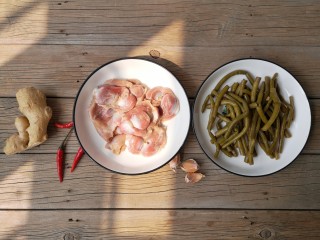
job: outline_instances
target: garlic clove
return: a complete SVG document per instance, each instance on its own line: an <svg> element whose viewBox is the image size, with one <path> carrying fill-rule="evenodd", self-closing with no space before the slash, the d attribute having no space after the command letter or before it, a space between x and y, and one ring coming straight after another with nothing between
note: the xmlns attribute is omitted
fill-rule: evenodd
<svg viewBox="0 0 320 240"><path fill-rule="evenodd" d="M191 173L198 171L200 167L199 166L197 162L193 159L189 159L184 161L183 161L181 165L181 168L184 172Z"/></svg>
<svg viewBox="0 0 320 240"><path fill-rule="evenodd" d="M177 168L179 167L181 163L180 158L180 154L178 153L169 163L170 168L176 173L177 172Z"/></svg>
<svg viewBox="0 0 320 240"><path fill-rule="evenodd" d="M194 183L198 182L203 178L206 176L200 173L187 173L185 177L185 182L188 183Z"/></svg>

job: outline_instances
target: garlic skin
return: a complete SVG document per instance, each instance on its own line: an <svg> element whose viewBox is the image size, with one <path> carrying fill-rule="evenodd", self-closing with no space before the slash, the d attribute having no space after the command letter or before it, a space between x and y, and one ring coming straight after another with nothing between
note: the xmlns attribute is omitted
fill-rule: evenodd
<svg viewBox="0 0 320 240"><path fill-rule="evenodd" d="M169 163L169 165L173 172L177 173L177 168L179 167L181 163L180 158L180 154L178 153Z"/></svg>
<svg viewBox="0 0 320 240"><path fill-rule="evenodd" d="M193 159L190 159L183 161L181 165L181 168L184 172L189 173L193 173L199 170L200 168L200 167L197 162Z"/></svg>
<svg viewBox="0 0 320 240"><path fill-rule="evenodd" d="M187 173L185 177L185 182L188 183L194 183L198 182L203 178L206 176L200 173Z"/></svg>

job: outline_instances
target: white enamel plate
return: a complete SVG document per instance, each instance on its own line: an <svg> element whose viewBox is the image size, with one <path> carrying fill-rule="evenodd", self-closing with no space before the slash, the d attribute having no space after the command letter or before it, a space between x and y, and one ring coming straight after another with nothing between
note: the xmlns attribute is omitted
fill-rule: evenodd
<svg viewBox="0 0 320 240"><path fill-rule="evenodd" d="M194 130L199 143L206 155L215 163L222 168L233 173L245 176L261 176L274 173L282 169L292 162L299 154L302 150L307 140L310 131L311 123L311 114L309 102L304 91L296 79L287 71L283 68L273 63L264 60L254 59L244 59L228 63L215 70L203 83L199 90L194 104L193 119ZM238 69L247 70L255 77L259 75L263 80L265 76L271 76L275 73L278 73L278 81L283 97L288 101L290 95L294 96L295 110L295 117L289 130L292 134L291 138L285 140L284 148L279 160L270 159L259 146L257 149L257 157L254 158L254 165L251 166L243 161L243 156L230 158L220 152L218 159L212 158L215 151L215 146L210 143L210 138L206 130L209 114L208 110L201 114L201 107L205 99L221 78L230 72ZM245 77L242 75L236 75L228 80L224 85L228 84L230 87L234 81L240 82Z"/></svg>
<svg viewBox="0 0 320 240"><path fill-rule="evenodd" d="M108 169L119 173L128 174L140 174L152 171L162 166L175 156L183 144L187 136L190 123L191 114L188 99L184 90L177 79L167 70L163 67L147 60L128 58L114 61L106 64L97 69L89 76L80 89L76 98L73 112L76 135L81 145L89 157L102 166ZM94 88L104 83L106 80L115 78L126 79L138 79L150 88L161 86L171 88L180 101L180 112L173 118L163 123L167 128L167 142L164 148L154 155L149 157L144 157L141 155L136 155L132 154L126 150L119 155L115 155L109 150L105 149L105 142L98 134L90 118L88 110L90 105Z"/></svg>

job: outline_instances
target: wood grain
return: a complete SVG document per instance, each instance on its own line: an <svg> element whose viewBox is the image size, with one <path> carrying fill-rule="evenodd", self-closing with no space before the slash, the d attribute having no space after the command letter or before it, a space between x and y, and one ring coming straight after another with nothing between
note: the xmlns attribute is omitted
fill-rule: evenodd
<svg viewBox="0 0 320 240"><path fill-rule="evenodd" d="M182 23L177 31L183 36L185 46L204 46L208 47L235 46L319 46L319 38L320 30L318 25L319 19L320 5L318 1L311 1L305 2L293 1L279 2L273 1L266 3L254 0L244 2L224 1L163 1L123 1L81 1L5 1L1 7L0 29L4 29L0 39L0 44L15 44L34 43L36 38L38 44L78 44L101 45L139 45L151 39L154 45L177 46L177 34L169 37L157 36L162 30L178 21Z"/></svg>
<svg viewBox="0 0 320 240"><path fill-rule="evenodd" d="M68 211L1 211L0 219L4 220L0 229L0 235L5 239L122 239L140 239L144 240L157 239L202 239L269 239L273 240L278 239L318 239L320 232L318 227L320 223L320 212L316 211L283 211L225 210L120 210L99 210L95 211L89 210L85 211L73 210Z"/></svg>
<svg viewBox="0 0 320 240"><path fill-rule="evenodd" d="M113 209L118 208L192 208L275 209L320 209L320 177L318 173L320 169L318 162L319 158L317 155L300 155L291 165L279 172L270 176L249 178L238 176L227 172L211 162L204 154L188 154L184 153L182 159L195 158L199 163L202 171L206 176L202 181L194 185L184 183L185 174L180 169L176 175L167 165L156 171L145 175L129 176L116 174L102 168L86 156L82 159L74 172L70 174L70 168L75 154L66 154L65 176L63 183L59 183L56 169L55 154L26 154L7 157L1 153L0 158L0 209L70 209L77 208L86 209L109 208Z"/></svg>
<svg viewBox="0 0 320 240"><path fill-rule="evenodd" d="M46 46L40 45L0 45L1 58L0 63L0 80L2 84L0 90L0 97L14 97L17 90L23 86L33 85L44 91L47 96L56 97L75 97L81 85L91 72L101 65L115 59L128 56L132 57L139 56L153 61L165 67L177 77L186 90L188 96L193 98L201 84L212 71L227 62L241 58L260 58L270 60L284 67L293 74L305 90L310 98L320 98L320 71L318 65L320 58L320 47L285 47L267 46L241 47L173 47L154 45L130 46L97 46L51 45ZM159 51L160 59L153 59L149 54L152 49Z"/></svg>
<svg viewBox="0 0 320 240"><path fill-rule="evenodd" d="M61 143L66 134L66 130L62 129L56 129L52 126L54 122L67 122L72 120L72 112L74 101L74 99L56 98L48 98L48 105L53 108L53 116L48 129L49 139L43 144L33 149L30 150L26 153L55 153L58 147ZM18 106L15 99L11 98L0 98L0 123L1 127L0 132L0 153L3 153L3 148L5 139L15 132L14 121L15 117L19 115ZM310 154L319 154L320 152L319 144L320 140L320 129L316 127L320 124L320 100L315 99L310 101L311 105L312 119L312 129L310 133L309 139L303 151L303 154L309 153ZM198 144L198 143L191 127L184 149L184 153L202 153L202 151ZM66 151L71 153L75 153L79 146L78 142L74 134L69 139Z"/></svg>

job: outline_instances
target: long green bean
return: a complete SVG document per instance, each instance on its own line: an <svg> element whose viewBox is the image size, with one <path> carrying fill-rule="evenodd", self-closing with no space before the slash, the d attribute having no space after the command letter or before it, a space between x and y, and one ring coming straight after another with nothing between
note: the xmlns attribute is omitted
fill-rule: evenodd
<svg viewBox="0 0 320 240"><path fill-rule="evenodd" d="M226 156L231 157L234 155L225 149L221 149L221 150Z"/></svg>
<svg viewBox="0 0 320 240"><path fill-rule="evenodd" d="M247 155L248 159L248 164L252 165L253 163L253 156L255 143L256 139L257 129L258 128L261 126L257 126L259 121L258 120L259 115L258 115L257 111L255 111L253 117L250 128L249 133L249 150Z"/></svg>
<svg viewBox="0 0 320 240"><path fill-rule="evenodd" d="M256 105L261 105L262 103L263 98L264 96L265 82L262 82L261 85L258 95L256 103L258 104Z"/></svg>
<svg viewBox="0 0 320 240"><path fill-rule="evenodd" d="M212 125L213 124L217 114L219 106L220 106L220 102L221 102L223 97L227 92L229 88L229 87L230 86L226 85L217 96L216 99L215 105L213 109L213 114L212 119L209 120L212 121Z"/></svg>
<svg viewBox="0 0 320 240"><path fill-rule="evenodd" d="M243 136L240 138L240 140L243 146L244 154L245 156L247 154L248 150L246 138L247 137Z"/></svg>
<svg viewBox="0 0 320 240"><path fill-rule="evenodd" d="M210 95L208 95L205 100L202 106L201 110L202 114L206 109L209 99Z"/></svg>
<svg viewBox="0 0 320 240"><path fill-rule="evenodd" d="M257 103L251 103L250 105L249 103L249 108L252 109L254 109L258 107Z"/></svg>
<svg viewBox="0 0 320 240"><path fill-rule="evenodd" d="M285 129L285 134L284 132L285 138L291 138L292 136L291 132L287 129Z"/></svg>
<svg viewBox="0 0 320 240"><path fill-rule="evenodd" d="M270 90L272 88L276 88L277 84L276 82L278 74L279 73L275 73L271 79L270 86Z"/></svg>
<svg viewBox="0 0 320 240"><path fill-rule="evenodd" d="M233 110L235 111L235 115L238 116L242 113L241 112L240 108L236 102L233 100L225 99L221 101L221 104L224 105L228 105L232 106Z"/></svg>
<svg viewBox="0 0 320 240"><path fill-rule="evenodd" d="M245 150L242 142L240 138L237 142L237 145L239 149L240 155L244 156L245 154Z"/></svg>
<svg viewBox="0 0 320 240"><path fill-rule="evenodd" d="M279 151L281 154L283 150L284 138L286 126L287 123L288 113L284 113L281 123L280 132L280 140Z"/></svg>
<svg viewBox="0 0 320 240"><path fill-rule="evenodd" d="M256 100L256 98L260 82L261 78L260 77L256 77L256 79L255 79L251 93L251 102L255 102Z"/></svg>
<svg viewBox="0 0 320 240"><path fill-rule="evenodd" d="M271 152L275 152L274 153L277 151L278 141L279 143L280 131L280 123L281 125L280 120L278 116L276 119L276 125L275 136L273 140L273 142L270 147Z"/></svg>
<svg viewBox="0 0 320 240"><path fill-rule="evenodd" d="M264 146L265 146L265 150L264 150L266 154L270 156L271 154L270 149L267 138L264 132L260 130L258 133L258 134L262 141Z"/></svg>
<svg viewBox="0 0 320 240"><path fill-rule="evenodd" d="M241 81L240 85L240 89L238 95L241 96L243 95L243 92L245 88L247 82L248 81L244 79L244 80Z"/></svg>
<svg viewBox="0 0 320 240"><path fill-rule="evenodd" d="M270 94L270 82L271 80L269 76L266 76L265 79L265 91L263 101L264 104L267 100L267 98Z"/></svg>
<svg viewBox="0 0 320 240"><path fill-rule="evenodd" d="M229 122L231 121L229 118L219 113L217 115L218 118L228 123Z"/></svg>
<svg viewBox="0 0 320 240"><path fill-rule="evenodd" d="M268 121L262 128L263 131L267 131L271 126L276 119L277 119L280 109L281 102L280 101L275 88L271 88L270 90L270 94L272 99L274 103L274 108L271 116Z"/></svg>
<svg viewBox="0 0 320 240"><path fill-rule="evenodd" d="M261 106L258 106L256 109L260 117L265 124L269 121L268 120L264 113L264 111L263 111Z"/></svg>
<svg viewBox="0 0 320 240"><path fill-rule="evenodd" d="M247 102L240 97L233 93L230 93L230 97L231 96L241 103L244 109L243 114L245 114L244 121L244 126L240 133L234 137L233 138L230 136L227 141L222 147L223 148L225 148L231 144L236 141L244 135L247 131L249 127L250 121L248 116L249 114L249 108Z"/></svg>
<svg viewBox="0 0 320 240"><path fill-rule="evenodd" d="M226 105L227 108L230 115L231 119L235 119L236 117L235 111L234 110L230 105Z"/></svg>
<svg viewBox="0 0 320 240"><path fill-rule="evenodd" d="M209 96L209 99L212 107L209 115L209 119L207 127L208 132L209 130L210 132L213 126L214 120L214 106L215 106L213 98L210 94Z"/></svg>
<svg viewBox="0 0 320 240"><path fill-rule="evenodd" d="M251 98L251 91L247 89L243 89L242 92L244 94L246 94L250 96Z"/></svg>
<svg viewBox="0 0 320 240"><path fill-rule="evenodd" d="M237 70L233 71L224 76L218 83L215 87L214 89L215 91L219 91L223 84L230 78L236 75L246 75L247 71L243 70Z"/></svg>
<svg viewBox="0 0 320 240"><path fill-rule="evenodd" d="M245 74L251 84L252 86L254 82L254 79L250 73L248 72Z"/></svg>
<svg viewBox="0 0 320 240"><path fill-rule="evenodd" d="M232 84L231 88L231 92L233 92L234 93L238 87L240 85L238 84L240 83L236 82Z"/></svg>
<svg viewBox="0 0 320 240"><path fill-rule="evenodd" d="M289 99L290 102L289 113L288 117L287 128L290 128L292 121L294 117L294 101L293 96L290 96Z"/></svg>

